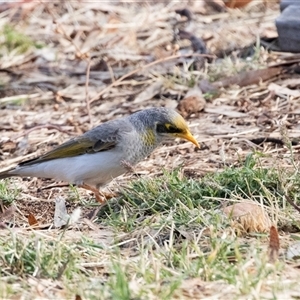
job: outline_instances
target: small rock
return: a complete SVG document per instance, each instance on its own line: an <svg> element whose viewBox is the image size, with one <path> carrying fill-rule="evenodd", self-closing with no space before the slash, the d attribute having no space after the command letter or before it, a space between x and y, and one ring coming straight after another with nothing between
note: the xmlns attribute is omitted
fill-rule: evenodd
<svg viewBox="0 0 300 300"><path fill-rule="evenodd" d="M255 203L244 202L240 202L223 208L224 214L233 221L232 226L238 233L247 232L268 232L272 224L270 218L260 205Z"/></svg>

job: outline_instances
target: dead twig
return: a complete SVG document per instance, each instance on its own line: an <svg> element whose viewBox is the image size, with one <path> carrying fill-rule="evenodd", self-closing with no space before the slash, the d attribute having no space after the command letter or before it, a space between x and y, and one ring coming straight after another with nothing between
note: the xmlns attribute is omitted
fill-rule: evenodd
<svg viewBox="0 0 300 300"><path fill-rule="evenodd" d="M88 61L86 73L85 91L86 95L85 99L86 101L86 106L87 112L89 119L90 124L92 127L92 120L90 108L89 93L89 82L90 72L91 64L91 60L89 57Z"/></svg>
<svg viewBox="0 0 300 300"><path fill-rule="evenodd" d="M285 195L285 197L288 203L292 206L300 213L300 207L297 206L288 195Z"/></svg>
<svg viewBox="0 0 300 300"><path fill-rule="evenodd" d="M198 57L208 57L212 58L215 56L204 54L195 53L193 54L188 54L186 55L178 54L163 58L157 60L145 65L131 71L121 77L113 82L94 97L90 100L90 104L99 99L106 92L113 87L117 85L125 79L136 73L148 68L152 66L160 63L163 62L182 57L191 57L189 56Z"/></svg>
<svg viewBox="0 0 300 300"><path fill-rule="evenodd" d="M57 24L56 31L56 32L60 34L73 45L76 51L76 57L81 59L85 59L90 56L89 55L89 54L85 52L82 52L71 37L67 34L65 30L61 24ZM55 17L51 11L49 11L53 18L54 21L55 19Z"/></svg>
<svg viewBox="0 0 300 300"><path fill-rule="evenodd" d="M49 124L45 124L43 125L39 125L29 129L16 136L15 138L19 138L27 135L33 131L38 130L44 128L50 129L54 129L61 132L65 133L69 135L74 135L74 134L69 132L65 130L64 130L57 125Z"/></svg>
<svg viewBox="0 0 300 300"><path fill-rule="evenodd" d="M67 39L73 45L76 50L76 54L75 54L77 58L86 60L87 61L86 78L85 86L86 98L85 96L86 103L86 107L90 125L92 126L92 120L90 108L89 93L88 89L89 85L89 81L91 64L91 60L90 56L88 52L82 52L81 50L74 41L66 32L62 25L61 24L57 24L57 26L56 30L58 33L63 35L65 39ZM52 15L54 21L55 19L53 14L50 10L50 14Z"/></svg>
<svg viewBox="0 0 300 300"><path fill-rule="evenodd" d="M264 143L268 143L266 142L282 145L284 144L284 141L281 139L269 137L259 137L261 138L257 138L249 139L251 142L258 145ZM299 143L299 141L298 140L294 140L292 141L291 142L292 146L298 145Z"/></svg>
<svg viewBox="0 0 300 300"><path fill-rule="evenodd" d="M115 82L115 78L113 70L110 64L108 63L106 63L108 69L110 74L111 80L113 82Z"/></svg>

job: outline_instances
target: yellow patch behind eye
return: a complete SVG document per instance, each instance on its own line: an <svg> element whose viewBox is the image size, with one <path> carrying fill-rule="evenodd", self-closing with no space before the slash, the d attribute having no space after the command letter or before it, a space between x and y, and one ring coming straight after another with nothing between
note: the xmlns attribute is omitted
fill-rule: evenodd
<svg viewBox="0 0 300 300"><path fill-rule="evenodd" d="M179 129L183 131L186 131L188 129L188 125L187 124L181 115L179 115L179 114L175 116L173 120L174 121L174 125ZM173 125L169 124L168 125L172 126ZM165 125L167 126L167 124Z"/></svg>
<svg viewBox="0 0 300 300"><path fill-rule="evenodd" d="M155 144L156 140L155 135L153 131L154 130L148 129L142 134L142 139L145 145L150 146Z"/></svg>

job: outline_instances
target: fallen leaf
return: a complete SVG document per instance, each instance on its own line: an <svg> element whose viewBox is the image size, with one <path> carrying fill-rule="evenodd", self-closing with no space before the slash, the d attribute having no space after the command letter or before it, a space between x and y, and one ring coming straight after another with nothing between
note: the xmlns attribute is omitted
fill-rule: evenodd
<svg viewBox="0 0 300 300"><path fill-rule="evenodd" d="M38 222L35 217L32 213L29 213L28 218L28 222L30 226L37 226L38 224Z"/></svg>
<svg viewBox="0 0 300 300"><path fill-rule="evenodd" d="M281 95L285 95L289 96L298 97L300 96L300 91L298 90L293 90L286 87L284 87L274 83L270 83L272 84L269 84L268 89L269 91L273 91L276 95L280 96Z"/></svg>
<svg viewBox="0 0 300 300"><path fill-rule="evenodd" d="M230 8L240 8L246 5L252 1L253 0L224 0L225 5Z"/></svg>
<svg viewBox="0 0 300 300"><path fill-rule="evenodd" d="M59 227L66 225L70 217L67 212L67 210L65 204L65 199L61 197L57 197L55 200L55 204L54 221L54 225L56 228Z"/></svg>
<svg viewBox="0 0 300 300"><path fill-rule="evenodd" d="M275 262L278 258L279 254L280 244L278 232L274 225L270 227L269 242L269 261L271 262Z"/></svg>
<svg viewBox="0 0 300 300"><path fill-rule="evenodd" d="M81 208L79 207L75 209L74 210L71 214L70 216L67 212L67 210L65 204L65 199L61 197L59 197L55 199L55 203L54 222L54 226L57 227L61 227L65 225L72 225L78 222L80 218L81 214Z"/></svg>

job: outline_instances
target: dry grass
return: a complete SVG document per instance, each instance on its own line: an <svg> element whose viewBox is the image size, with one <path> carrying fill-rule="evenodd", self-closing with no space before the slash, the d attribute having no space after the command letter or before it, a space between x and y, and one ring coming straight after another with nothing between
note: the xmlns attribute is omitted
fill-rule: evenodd
<svg viewBox="0 0 300 300"><path fill-rule="evenodd" d="M4 299L75 299L129 299L163 299L286 298L299 297L297 260L287 262L284 255L286 247L296 243L299 219L298 214L287 205L285 194L298 201L299 121L300 96L295 93L300 84L299 75L284 73L274 79L243 87L233 85L219 90L218 95L204 94L206 105L203 111L191 114L189 121L192 131L202 145L202 149L197 151L182 141L164 145L136 167L135 174L127 174L110 183L108 190L121 192L120 196L111 200L99 213L95 223L90 220L90 214L97 206L88 192L68 187L40 189L54 183L50 180L34 179L14 179L1 182L0 189L1 210L0 231L0 260L1 272L0 297ZM82 133L99 123L151 106L176 107L193 86L203 79L214 81L242 71L261 69L270 64L288 60L288 54L265 51L257 42L259 36L273 36L275 32L274 20L279 13L277 3L254 1L243 9L218 13L198 0L186 6L193 14L192 21L177 13L184 5L174 1L116 4L73 1L61 4L28 2L21 5L12 2L0 15L0 88L0 169L38 155L71 137ZM242 222L252 219L231 220L221 213L226 205L245 202L258 203L280 229L281 251L277 263L269 263L268 248L268 233L254 233ZM81 207L81 218L77 223L63 229L53 229L54 201L59 197L66 199L68 212L72 213L76 207ZM203 62L203 57L194 51L190 41L176 37L177 30L184 30L204 39L212 57L226 53L225 57ZM38 229L29 228L27 217L31 212L40 224ZM268 138L270 142L257 143L257 138ZM243 56L247 49L252 55ZM165 174L164 169L176 172ZM271 83L279 85L275 91Z"/></svg>

